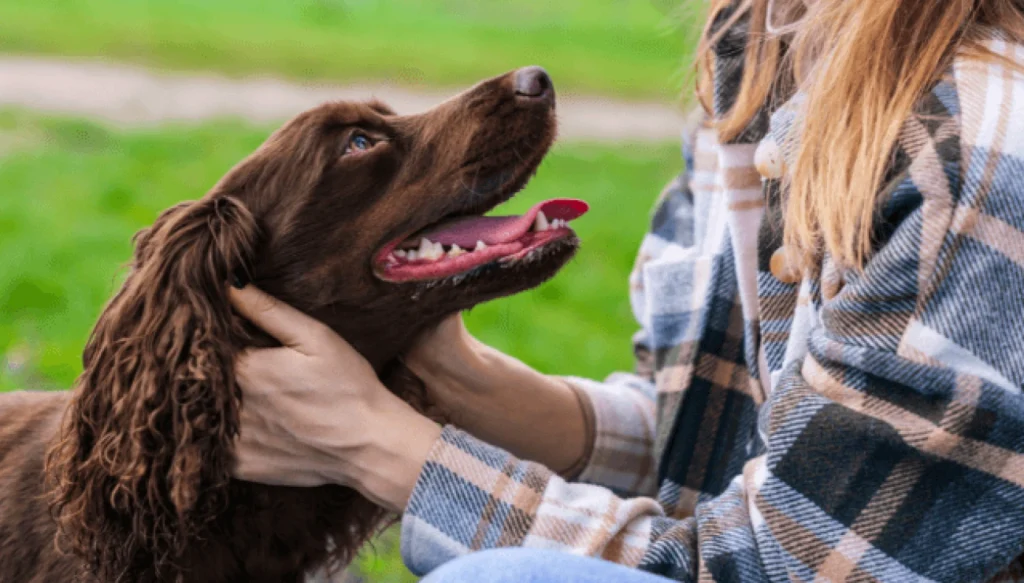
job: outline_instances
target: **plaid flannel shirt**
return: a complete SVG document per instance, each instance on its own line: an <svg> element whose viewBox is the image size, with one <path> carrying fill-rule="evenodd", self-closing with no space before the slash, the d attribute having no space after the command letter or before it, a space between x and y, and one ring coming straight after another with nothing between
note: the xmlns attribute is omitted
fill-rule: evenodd
<svg viewBox="0 0 1024 583"><path fill-rule="evenodd" d="M961 581L1024 580L1020 557L1024 549L1024 75L1002 65L960 59L906 121L882 197L876 248L862 272L842 271L827 257L797 285L778 281L769 270L770 255L781 245L780 183L761 179L752 166L755 143L770 135L792 160L800 98L758 118L735 142L719 143L712 129L700 128L684 140L686 172L663 193L630 280L631 299L642 328L635 339L638 373L614 375L604 382L571 379L591 404L596 426L591 461L574 484L451 427L445 428L422 472L403 519L402 555L413 572L425 573L451 559L478 549L515 546L554 549L608 559L681 581L884 580ZM728 110L741 74L745 24L741 19L717 47L715 110ZM1024 47L993 41L993 50L1024 64Z"/></svg>

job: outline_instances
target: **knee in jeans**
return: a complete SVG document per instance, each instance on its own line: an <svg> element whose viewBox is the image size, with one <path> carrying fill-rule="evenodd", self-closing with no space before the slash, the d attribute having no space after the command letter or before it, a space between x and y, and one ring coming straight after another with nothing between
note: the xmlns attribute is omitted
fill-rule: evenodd
<svg viewBox="0 0 1024 583"><path fill-rule="evenodd" d="M523 549L495 549L476 552L448 562L429 574L421 583L519 583L529 579L525 571L530 568L531 561L527 561Z"/></svg>

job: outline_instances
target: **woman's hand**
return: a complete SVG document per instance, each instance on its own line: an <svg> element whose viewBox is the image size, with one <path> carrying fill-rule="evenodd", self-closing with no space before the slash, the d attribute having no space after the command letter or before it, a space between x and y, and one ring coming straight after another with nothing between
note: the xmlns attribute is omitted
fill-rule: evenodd
<svg viewBox="0 0 1024 583"><path fill-rule="evenodd" d="M467 402L481 398L487 399L489 393L498 389L494 386L501 380L494 378L501 375L496 365L502 354L478 341L468 331L460 313L449 317L436 327L423 333L405 356L404 362L426 385L431 404L439 409L443 416L454 424L464 427L469 420L466 416L471 413Z"/></svg>
<svg viewBox="0 0 1024 583"><path fill-rule="evenodd" d="M351 486L381 505L397 511L405 507L429 451L441 429L389 392L381 383L369 363L328 327L250 285L241 290L231 288L230 298L237 311L283 344L280 348L250 349L241 354L236 363L236 377L244 395L238 444L236 477L251 481L294 486L314 486L331 483Z"/></svg>
<svg viewBox="0 0 1024 583"><path fill-rule="evenodd" d="M405 364L425 383L429 400L451 422L482 440L498 446L522 458L539 462L562 474L571 474L587 456L591 443L589 412L576 393L565 380L540 373L516 359L478 341L466 329L461 316L457 314L443 321L438 327L423 334L405 356Z"/></svg>

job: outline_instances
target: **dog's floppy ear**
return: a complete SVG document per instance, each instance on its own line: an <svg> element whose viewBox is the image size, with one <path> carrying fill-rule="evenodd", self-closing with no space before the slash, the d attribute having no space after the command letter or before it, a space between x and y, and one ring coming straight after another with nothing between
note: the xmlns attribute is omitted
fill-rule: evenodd
<svg viewBox="0 0 1024 583"><path fill-rule="evenodd" d="M53 510L60 527L60 537L103 581L116 581L135 566L151 564L172 580L188 566L181 563L187 542L194 539L223 507L233 461L232 442L238 431L240 398L233 377L233 361L244 334L228 303L226 285L234 273L247 270L254 256L259 231L251 213L235 198L215 193L199 201L184 203L165 211L151 228L138 233L132 269L120 291L103 311L84 351L84 370L77 383L59 439L48 455L48 476L53 489Z"/></svg>

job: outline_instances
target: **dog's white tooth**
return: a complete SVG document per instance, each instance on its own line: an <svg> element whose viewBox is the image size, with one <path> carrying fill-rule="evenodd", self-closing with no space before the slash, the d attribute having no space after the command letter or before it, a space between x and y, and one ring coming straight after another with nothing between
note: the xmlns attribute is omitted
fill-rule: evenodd
<svg viewBox="0 0 1024 583"><path fill-rule="evenodd" d="M439 243L432 242L425 238L421 239L420 247L418 250L418 259L425 260L435 261L444 256L443 246Z"/></svg>
<svg viewBox="0 0 1024 583"><path fill-rule="evenodd" d="M476 248L475 246L474 251L480 251L484 250L488 247L487 246L482 240L478 240L477 243Z"/></svg>
<svg viewBox="0 0 1024 583"><path fill-rule="evenodd" d="M419 255L421 259L426 260L435 261L441 257L443 253L438 251L436 247L430 245L430 248L424 251L421 251Z"/></svg>
<svg viewBox="0 0 1024 583"><path fill-rule="evenodd" d="M411 250L407 252L406 256L407 260L411 262L419 259L419 255L417 251L415 250Z"/></svg>
<svg viewBox="0 0 1024 583"><path fill-rule="evenodd" d="M403 258L403 259L407 257L407 252L404 250L399 249L393 252L393 255L399 258Z"/></svg>
<svg viewBox="0 0 1024 583"><path fill-rule="evenodd" d="M543 211L539 211L537 215L533 226L535 231L545 231L549 229L550 225L548 220Z"/></svg>
<svg viewBox="0 0 1024 583"><path fill-rule="evenodd" d="M447 254L451 257L457 257L467 252L461 248L457 245L453 245L450 249Z"/></svg>

